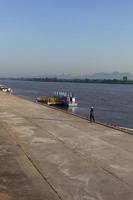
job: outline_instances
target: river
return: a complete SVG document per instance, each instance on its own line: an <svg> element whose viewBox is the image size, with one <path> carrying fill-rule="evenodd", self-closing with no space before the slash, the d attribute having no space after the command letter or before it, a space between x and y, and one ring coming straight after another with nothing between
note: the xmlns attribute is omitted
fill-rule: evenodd
<svg viewBox="0 0 133 200"><path fill-rule="evenodd" d="M89 111L91 106L94 106L95 112L95 117L98 121L119 126L121 126L129 128L133 128L133 85L111 84L98 84L76 83L69 83L41 82L25 81L5 80L1 80L0 83L4 84L13 89L15 95L20 96L25 96L31 98L34 102L36 99L36 97L44 95L53 95L54 91L59 91L57 90L65 91L69 91L73 92L76 96L78 101L78 106L77 108L72 110L67 110L70 112L86 117L89 115Z"/></svg>

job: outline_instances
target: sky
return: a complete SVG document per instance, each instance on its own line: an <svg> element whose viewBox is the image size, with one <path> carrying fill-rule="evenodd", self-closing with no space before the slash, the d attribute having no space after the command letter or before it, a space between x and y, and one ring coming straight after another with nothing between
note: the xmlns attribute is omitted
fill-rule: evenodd
<svg viewBox="0 0 133 200"><path fill-rule="evenodd" d="M0 77L14 77L48 75L70 74L74 75L81 74L79 75L91 74L101 72L111 73L114 71L133 73L133 0L0 0Z"/></svg>

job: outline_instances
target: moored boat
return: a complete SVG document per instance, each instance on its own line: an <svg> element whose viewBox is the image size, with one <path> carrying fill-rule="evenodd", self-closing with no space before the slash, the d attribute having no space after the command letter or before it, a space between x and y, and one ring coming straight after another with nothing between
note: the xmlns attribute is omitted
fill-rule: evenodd
<svg viewBox="0 0 133 200"><path fill-rule="evenodd" d="M38 102L50 105L62 105L62 102L60 98L55 96L41 96L37 98L37 100Z"/></svg>
<svg viewBox="0 0 133 200"><path fill-rule="evenodd" d="M62 100L62 104L65 106L72 107L77 107L77 104L78 106L76 95L75 97L74 93L70 92L64 92L60 91L62 92L58 91L54 93L56 94L55 95L58 97Z"/></svg>
<svg viewBox="0 0 133 200"><path fill-rule="evenodd" d="M44 103L50 105L60 105L70 107L77 107L78 103L77 104L77 100L74 94L70 92L64 92L56 91L54 94L54 96L41 96L37 98L37 101L41 103Z"/></svg>

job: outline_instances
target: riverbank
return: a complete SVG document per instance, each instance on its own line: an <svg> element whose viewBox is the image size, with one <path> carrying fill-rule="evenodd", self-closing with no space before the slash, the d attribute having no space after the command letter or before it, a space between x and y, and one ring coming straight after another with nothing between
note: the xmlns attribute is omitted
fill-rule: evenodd
<svg viewBox="0 0 133 200"><path fill-rule="evenodd" d="M1 128L0 133L0 154L1 158L0 173L1 184L0 185L0 198L6 200L42 200L46 199L51 200L55 200L59 199L66 200L82 200L86 199L103 200L133 200L133 193L132 189L133 185L133 178L131 175L133 172L133 136L118 130L95 123L91 123L87 120L65 112L35 103L25 99L12 95L0 93L0 124Z"/></svg>

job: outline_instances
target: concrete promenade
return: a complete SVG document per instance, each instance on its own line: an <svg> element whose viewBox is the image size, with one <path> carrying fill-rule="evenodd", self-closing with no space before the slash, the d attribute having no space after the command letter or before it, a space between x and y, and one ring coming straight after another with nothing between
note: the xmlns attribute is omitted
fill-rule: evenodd
<svg viewBox="0 0 133 200"><path fill-rule="evenodd" d="M64 112L40 105L12 95L0 93L0 200L133 200L133 136L117 130L97 124L90 123L86 120Z"/></svg>

